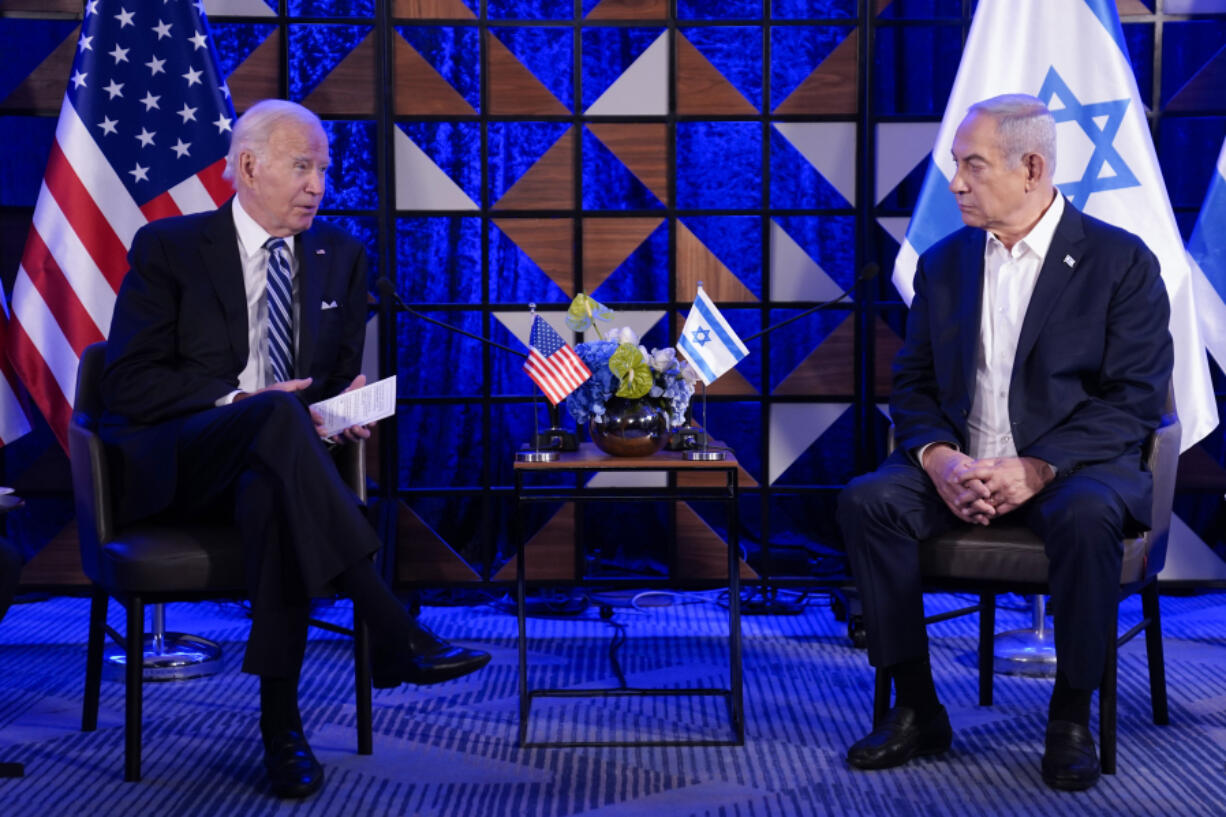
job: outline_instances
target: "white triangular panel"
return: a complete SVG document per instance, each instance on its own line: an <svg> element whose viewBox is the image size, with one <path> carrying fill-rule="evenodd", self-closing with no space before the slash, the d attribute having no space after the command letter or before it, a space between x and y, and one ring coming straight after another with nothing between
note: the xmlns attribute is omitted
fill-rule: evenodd
<svg viewBox="0 0 1226 817"><path fill-rule="evenodd" d="M788 123L779 122L773 125L851 205L855 205L856 165L856 139L857 125L853 122Z"/></svg>
<svg viewBox="0 0 1226 817"><path fill-rule="evenodd" d="M665 30L586 111L586 115L605 116L638 115L663 116L668 114L667 84L669 57L668 34Z"/></svg>
<svg viewBox="0 0 1226 817"><path fill-rule="evenodd" d="M771 416L769 438L770 473L769 484L773 484L851 405L847 403L811 403L801 404L779 403L771 406Z"/></svg>
<svg viewBox="0 0 1226 817"><path fill-rule="evenodd" d="M491 313L497 320L523 344L523 351L527 354L533 316L531 312L496 312ZM567 342L571 344L573 337L573 332L565 323L565 312L559 311L537 313Z"/></svg>
<svg viewBox="0 0 1226 817"><path fill-rule="evenodd" d="M877 126L876 137L876 202L880 203L921 161L925 161L932 151L940 126L940 122L910 122L906 123L882 123Z"/></svg>
<svg viewBox="0 0 1226 817"><path fill-rule="evenodd" d="M888 420L892 423L892 419L888 402L877 402L876 406L879 412Z"/></svg>
<svg viewBox="0 0 1226 817"><path fill-rule="evenodd" d="M772 220L770 226L770 270L771 298L775 301L820 301L833 299L839 296L842 290L778 223Z"/></svg>
<svg viewBox="0 0 1226 817"><path fill-rule="evenodd" d="M901 246L905 239L907 229L910 221L910 217L902 216L897 216L893 217L878 217L878 222Z"/></svg>
<svg viewBox="0 0 1226 817"><path fill-rule="evenodd" d="M277 13L261 0L205 0L204 5L205 13L210 19L216 16L259 17L275 17Z"/></svg>
<svg viewBox="0 0 1226 817"><path fill-rule="evenodd" d="M394 132L395 156L395 199L397 208L403 210L479 210L478 206L435 162L400 129L396 128Z"/></svg>
<svg viewBox="0 0 1226 817"><path fill-rule="evenodd" d="M596 321L594 326L584 333L583 340L590 341L600 339L612 328L630 327L640 338L653 328L667 312L660 310L647 310L643 311L629 310L615 310L610 321Z"/></svg>
<svg viewBox="0 0 1226 817"><path fill-rule="evenodd" d="M587 487L598 487L602 488L615 487L644 488L667 488L667 473L662 472L599 471L587 483Z"/></svg>
<svg viewBox="0 0 1226 817"><path fill-rule="evenodd" d="M1172 514L1170 530L1164 567L1158 577L1160 581L1220 581L1226 578L1226 563L1176 514Z"/></svg>

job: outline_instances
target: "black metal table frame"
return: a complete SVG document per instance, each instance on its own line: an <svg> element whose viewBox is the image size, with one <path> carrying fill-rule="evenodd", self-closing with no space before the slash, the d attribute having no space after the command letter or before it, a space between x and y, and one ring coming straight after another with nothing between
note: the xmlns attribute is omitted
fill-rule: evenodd
<svg viewBox="0 0 1226 817"><path fill-rule="evenodd" d="M519 708L518 744L525 748L538 748L630 746L743 746L745 732L743 695L738 518L738 466L734 459L699 464L660 455L658 463L641 467L597 467L587 460L574 461L570 456L557 462L525 468L515 467L515 503L511 531L516 547L516 583L518 639ZM693 500L719 501L725 504L729 512L727 546L728 555L730 683L728 688L647 688L625 687L574 689L529 689L527 673L526 591L525 541L520 516L525 503L666 501L672 503ZM733 737L727 740L683 740L527 741L531 702L538 698L577 698L654 697L722 696L727 705ZM593 488L577 483L575 487L555 486L524 486L524 476L533 473L575 473L580 481L584 472L595 473L602 470L620 473L649 472L710 474L723 472L726 482L723 488L679 487L671 479L669 488L651 492L639 489ZM576 545L582 547L582 533L576 530ZM576 584L584 580L583 575L575 575Z"/></svg>

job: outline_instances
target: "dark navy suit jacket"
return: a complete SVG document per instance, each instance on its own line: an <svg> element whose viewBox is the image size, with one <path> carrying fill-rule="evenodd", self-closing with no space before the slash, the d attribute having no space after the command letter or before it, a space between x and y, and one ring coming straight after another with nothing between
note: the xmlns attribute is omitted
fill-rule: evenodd
<svg viewBox="0 0 1226 817"><path fill-rule="evenodd" d="M1153 482L1142 461L1142 443L1159 424L1165 408L1174 353L1168 328L1169 303L1156 258L1136 236L1085 215L1066 203L1024 318L1012 374L1008 407L1014 442L1019 455L1036 457L1054 465L1061 476L1076 471L1104 482L1120 495L1133 519L1148 526ZM974 393L983 276L985 231L967 227L942 240L920 258L904 345L895 361L891 413L900 450L908 452L930 442L949 442L967 450L967 421Z"/></svg>
<svg viewBox="0 0 1226 817"><path fill-rule="evenodd" d="M100 431L112 450L113 478L120 480L121 518L132 519L154 514L168 506L175 492L177 418L213 408L216 400L236 389L248 356L248 328L245 286L230 201L214 212L158 220L137 232L129 254L129 270L119 291L110 330L102 388L104 411ZM367 269L364 246L342 231L318 220L296 238L298 341L294 377L314 380L300 396L309 403L337 394L350 384L360 369L366 315Z"/></svg>

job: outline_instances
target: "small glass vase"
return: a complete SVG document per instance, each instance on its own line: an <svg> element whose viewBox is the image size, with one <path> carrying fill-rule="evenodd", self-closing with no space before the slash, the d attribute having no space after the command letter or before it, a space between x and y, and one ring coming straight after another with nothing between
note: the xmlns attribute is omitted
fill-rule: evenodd
<svg viewBox="0 0 1226 817"><path fill-rule="evenodd" d="M645 457L653 455L663 447L670 437L667 412L653 403L642 399L630 399L613 396L606 401L604 415L592 418L589 423L589 431L593 442L602 451L613 456L636 457Z"/></svg>

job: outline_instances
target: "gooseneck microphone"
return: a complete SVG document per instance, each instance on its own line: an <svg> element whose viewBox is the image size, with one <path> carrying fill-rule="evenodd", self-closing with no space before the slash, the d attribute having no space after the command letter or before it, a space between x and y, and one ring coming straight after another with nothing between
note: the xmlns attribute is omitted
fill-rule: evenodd
<svg viewBox="0 0 1226 817"><path fill-rule="evenodd" d="M821 302L797 314L742 339L742 343L747 343L770 333L804 317L841 302L854 290L857 285L875 278L880 273L880 266L874 262L869 262L861 270L859 274L849 287L842 291L836 298Z"/></svg>
<svg viewBox="0 0 1226 817"><path fill-rule="evenodd" d="M399 309L417 318L481 342L488 345L524 358L528 358L528 353L499 343L459 328L445 322L434 319L411 307L402 300L392 282L386 277L380 277L376 282L376 288L381 298L390 300L399 307Z"/></svg>

